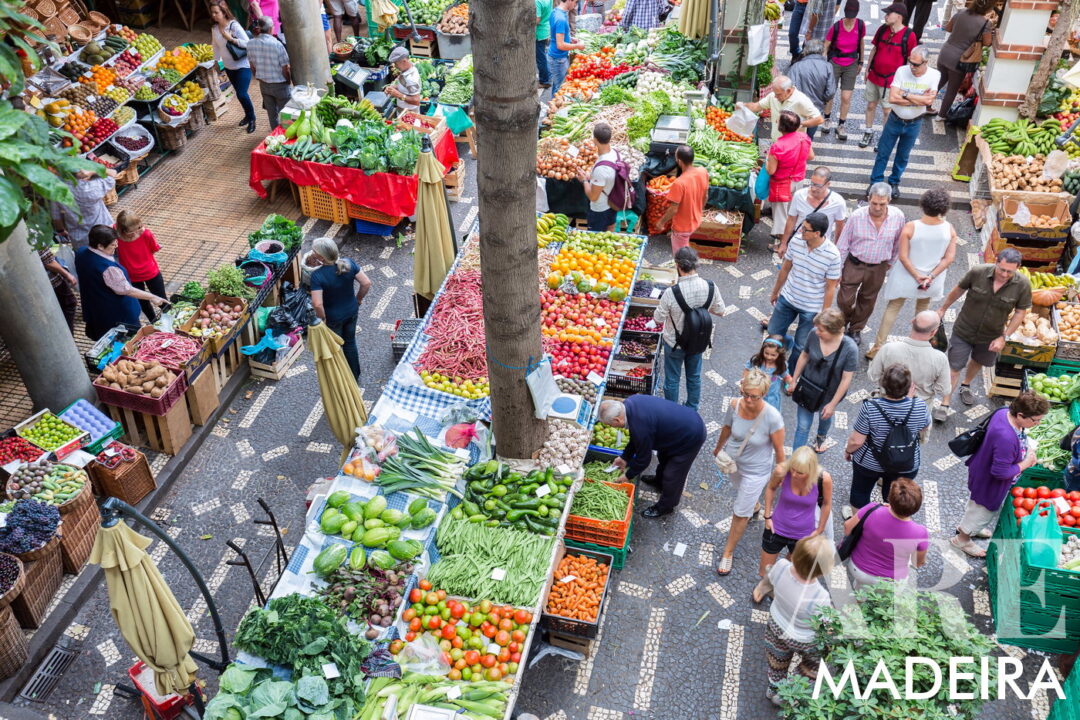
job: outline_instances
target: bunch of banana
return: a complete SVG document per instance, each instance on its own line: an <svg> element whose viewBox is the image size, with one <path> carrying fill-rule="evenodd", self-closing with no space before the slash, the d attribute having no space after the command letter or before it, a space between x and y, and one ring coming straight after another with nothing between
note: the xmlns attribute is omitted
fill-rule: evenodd
<svg viewBox="0 0 1080 720"><path fill-rule="evenodd" d="M1037 290L1047 288L1051 288L1068 287L1076 284L1076 279L1070 275L1056 275L1045 272L1032 272L1024 267L1019 267L1019 273L1025 276L1029 280L1032 290Z"/></svg>
<svg viewBox="0 0 1080 720"><path fill-rule="evenodd" d="M769 21L776 21L780 19L782 14L782 10L781 5L771 1L765 3L764 8L764 18Z"/></svg>
<svg viewBox="0 0 1080 720"><path fill-rule="evenodd" d="M980 128L980 133L995 154L1030 156L1038 154L1046 154L1053 150L1056 138L1061 132L1060 120L1053 118L1044 121L1041 125L1037 125L1024 118L1012 122L999 118L992 118Z"/></svg>
<svg viewBox="0 0 1080 720"><path fill-rule="evenodd" d="M538 247L544 248L553 243L560 243L566 241L569 222L569 218L564 214L546 213L537 218L536 226Z"/></svg>

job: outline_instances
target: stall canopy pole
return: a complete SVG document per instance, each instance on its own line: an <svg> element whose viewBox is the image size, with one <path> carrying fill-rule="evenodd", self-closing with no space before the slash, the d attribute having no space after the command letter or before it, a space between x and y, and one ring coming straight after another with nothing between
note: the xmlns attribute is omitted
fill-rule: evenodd
<svg viewBox="0 0 1080 720"><path fill-rule="evenodd" d="M411 13L408 2L407 0L402 0L402 6L404 7L409 23L412 28L412 32L409 38L415 41L420 41L423 39L416 29L416 25Z"/></svg>
<svg viewBox="0 0 1080 720"><path fill-rule="evenodd" d="M718 0L709 0L708 52L708 57L706 65L705 79L709 86L715 88L715 84L722 48L719 38L723 25L723 9L720 5Z"/></svg>

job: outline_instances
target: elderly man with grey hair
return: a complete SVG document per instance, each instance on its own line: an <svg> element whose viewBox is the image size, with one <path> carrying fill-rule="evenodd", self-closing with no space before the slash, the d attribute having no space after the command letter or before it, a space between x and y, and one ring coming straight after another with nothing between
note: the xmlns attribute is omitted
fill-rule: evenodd
<svg viewBox="0 0 1080 720"><path fill-rule="evenodd" d="M878 144L876 157L871 176L871 184L886 180L885 172L889 159L895 149L892 171L888 179L893 201L899 197L901 179L907 165L911 151L919 136L923 118L936 96L941 72L929 67L929 52L925 46L917 45L911 51L905 64L897 69L893 76L888 94L891 111L886 121Z"/></svg>
<svg viewBox="0 0 1080 720"><path fill-rule="evenodd" d="M934 407L934 399L950 397L952 387L949 366L945 353L933 347L930 342L939 328L941 320L935 311L925 310L916 314L911 325L911 331L907 337L885 343L873 358L868 370L868 376L873 383L878 384L886 368L894 364L899 364L907 368L911 374L914 395L922 399L932 410L933 420L943 422L947 416L946 407Z"/></svg>
<svg viewBox="0 0 1080 720"><path fill-rule="evenodd" d="M271 131L279 125L279 113L288 103L291 97L291 73L290 60L284 44L272 34L273 26L273 19L266 15L256 18L253 27L253 36L248 42L247 52L252 74L259 83L262 100L262 106L266 110Z"/></svg>
<svg viewBox="0 0 1080 720"><path fill-rule="evenodd" d="M788 68L787 73L793 85L804 92L819 112L824 113L825 108L835 95L836 85L831 65L824 55L824 42L815 38L808 40L805 44L802 56ZM819 125L813 125L807 128L808 135L813 138Z"/></svg>
<svg viewBox="0 0 1080 720"><path fill-rule="evenodd" d="M824 123L824 118L809 96L798 88L788 76L780 75L773 79L772 86L773 90L759 102L737 103L738 107L744 107L756 114L760 114L763 110L769 110L772 121L771 140L775 142L780 135L778 119L782 111L790 110L800 117L801 123L800 132Z"/></svg>
<svg viewBox="0 0 1080 720"><path fill-rule="evenodd" d="M706 428L701 416L693 409L655 396L638 394L623 400L606 400L600 404L599 421L617 429L626 429L630 436L627 446L613 464L624 470L625 479L638 478L660 490L659 501L642 512L644 518L658 518L671 513L679 503L688 473L706 439ZM658 463L655 475L641 475L649 465L654 451L657 455Z"/></svg>

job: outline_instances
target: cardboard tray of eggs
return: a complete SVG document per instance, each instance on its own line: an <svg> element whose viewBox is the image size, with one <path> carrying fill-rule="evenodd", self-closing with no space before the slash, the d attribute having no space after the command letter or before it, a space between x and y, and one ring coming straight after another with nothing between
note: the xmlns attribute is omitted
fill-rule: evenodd
<svg viewBox="0 0 1080 720"><path fill-rule="evenodd" d="M155 361L142 362L122 356L118 361L107 366L93 384L99 399L105 404L128 409L137 412L160 416L165 415L183 395L187 388L186 374L177 368L172 368Z"/></svg>

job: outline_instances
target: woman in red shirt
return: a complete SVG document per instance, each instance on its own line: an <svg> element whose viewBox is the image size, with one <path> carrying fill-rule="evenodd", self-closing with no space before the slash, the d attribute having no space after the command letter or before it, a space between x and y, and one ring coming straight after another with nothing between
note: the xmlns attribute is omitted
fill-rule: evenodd
<svg viewBox="0 0 1080 720"><path fill-rule="evenodd" d="M117 260L127 271L132 285L160 297L165 297L165 286L161 272L154 255L161 248L151 231L145 227L140 217L129 211L121 211L117 217L116 227L120 240L117 251ZM150 322L155 322L158 316L153 305L146 301L140 300L142 311Z"/></svg>
<svg viewBox="0 0 1080 720"><path fill-rule="evenodd" d="M778 231L784 228L787 215L788 204L791 200L793 184L804 179L808 162L815 157L811 145L811 140L805 132L799 132L801 121L797 114L789 110L781 111L778 121L778 126L781 136L769 148L766 164L766 169L770 177L768 199L773 211L773 242L768 249L775 250L781 239Z"/></svg>

